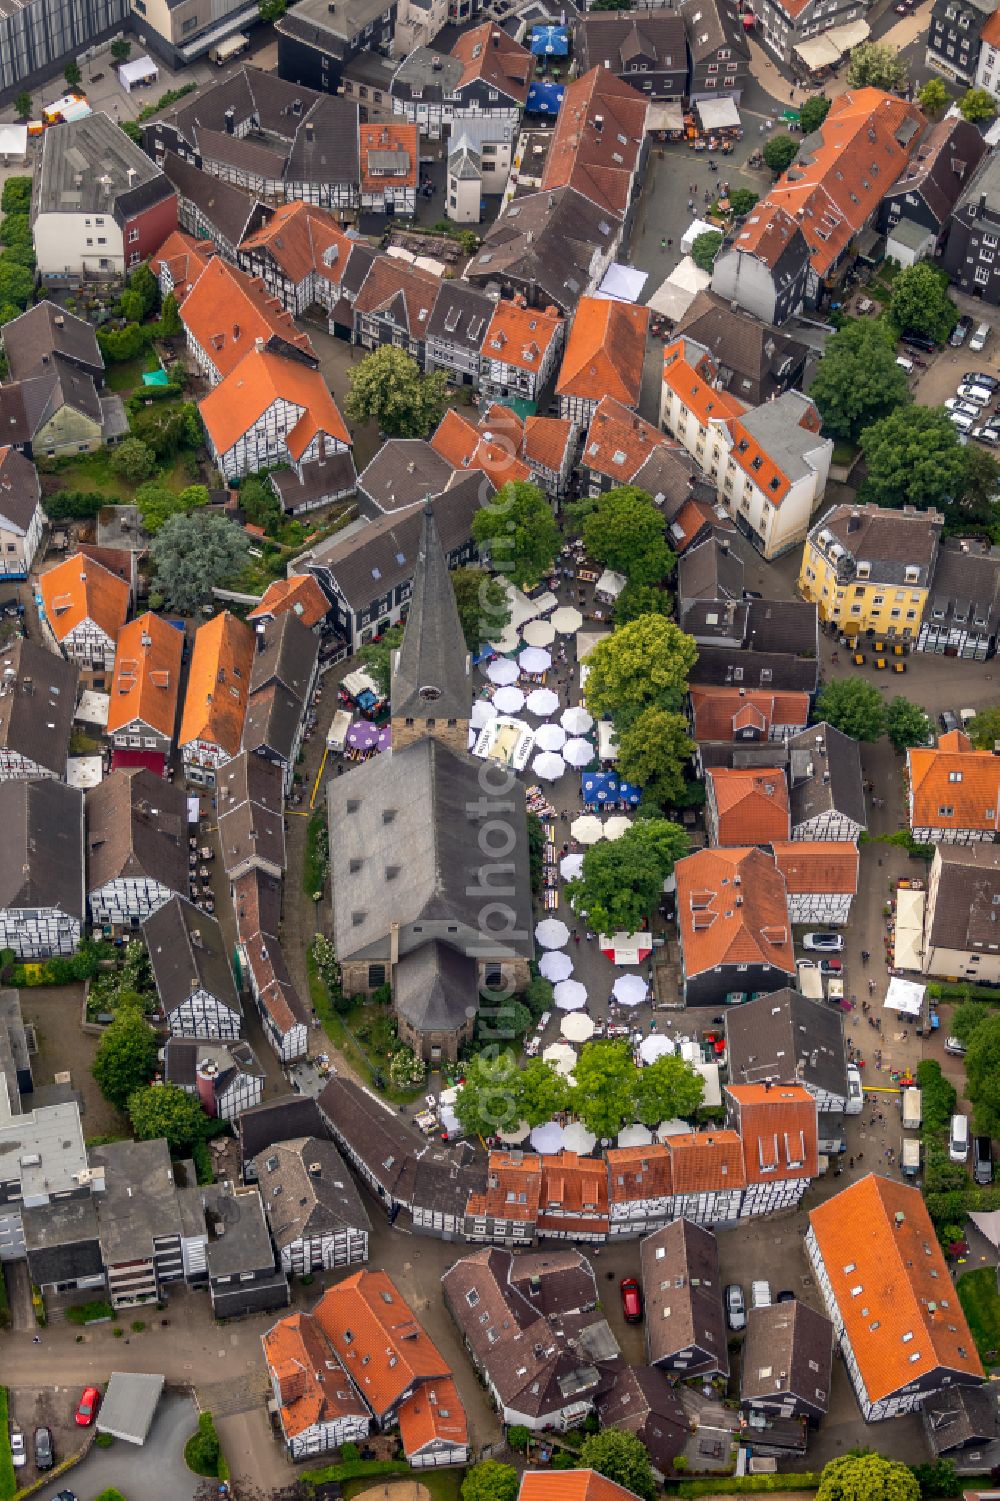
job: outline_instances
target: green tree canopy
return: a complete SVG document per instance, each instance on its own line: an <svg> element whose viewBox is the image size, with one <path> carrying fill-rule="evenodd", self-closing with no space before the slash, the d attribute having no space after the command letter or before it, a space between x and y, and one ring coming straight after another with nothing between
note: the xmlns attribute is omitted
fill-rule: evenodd
<svg viewBox="0 0 1000 1501"><path fill-rule="evenodd" d="M14 105L16 114L19 120L26 121L31 117L33 110L33 103L31 94L27 91L23 91L17 95Z"/></svg>
<svg viewBox="0 0 1000 1501"><path fill-rule="evenodd" d="M832 101L823 95L814 95L807 98L803 103L800 109L800 125L804 135L808 135L819 129L828 114Z"/></svg>
<svg viewBox="0 0 1000 1501"><path fill-rule="evenodd" d="M814 716L816 722L826 721L843 733L859 741L875 741L887 732L887 710L878 689L871 683L859 677L834 679L824 686L818 696Z"/></svg>
<svg viewBox="0 0 1000 1501"><path fill-rule="evenodd" d="M160 313L160 323L159 332L163 338L179 336L183 331L183 326L181 322L176 295L171 291L164 297Z"/></svg>
<svg viewBox="0 0 1000 1501"><path fill-rule="evenodd" d="M911 747L926 745L931 734L931 722L925 711L919 706L901 696L896 696L889 703L887 713L887 728L889 739L896 751L901 752Z"/></svg>
<svg viewBox="0 0 1000 1501"><path fill-rule="evenodd" d="M611 716L620 732L646 708L655 707L679 711L688 679L698 655L697 643L673 622L660 615L644 615L626 624L598 642L588 658L590 670L585 688L586 706L595 717Z"/></svg>
<svg viewBox="0 0 1000 1501"><path fill-rule="evenodd" d="M239 505L248 523L259 527L272 536L284 522L283 508L268 479L260 475L248 475L242 481L239 488Z"/></svg>
<svg viewBox="0 0 1000 1501"><path fill-rule="evenodd" d="M142 298L143 308L143 317L148 317L158 308L160 300L160 294L159 283L147 263L143 262L131 272L128 278L128 286L130 290L138 292Z"/></svg>
<svg viewBox="0 0 1000 1501"><path fill-rule="evenodd" d="M993 751L996 743L1000 741L1000 708L987 708L979 710L968 726L966 732L976 749Z"/></svg>
<svg viewBox="0 0 1000 1501"><path fill-rule="evenodd" d="M935 116L941 113L947 106L949 96L940 78L932 77L921 88L918 96L921 107L928 116Z"/></svg>
<svg viewBox="0 0 1000 1501"><path fill-rule="evenodd" d="M651 707L644 710L619 734L617 769L625 780L641 787L649 801L661 808L675 806L683 800L685 781L684 772L694 753L694 743L690 737L688 721L682 713Z"/></svg>
<svg viewBox="0 0 1000 1501"><path fill-rule="evenodd" d="M750 190L743 188L736 188L730 192L729 197L730 211L738 218L744 217L751 212L759 200L759 195Z"/></svg>
<svg viewBox="0 0 1000 1501"><path fill-rule="evenodd" d="M674 1055L665 1055L650 1065L637 1069L635 1100L637 1118L648 1127L656 1127L663 1121L692 1116L701 1104L704 1092L704 1081L684 1059Z"/></svg>
<svg viewBox="0 0 1000 1501"><path fill-rule="evenodd" d="M890 332L882 322L861 319L848 322L828 340L809 392L822 417L825 431L835 438L856 441L862 430L911 400L905 372L896 363L895 345Z"/></svg>
<svg viewBox="0 0 1000 1501"><path fill-rule="evenodd" d="M139 438L131 437L123 440L111 453L109 460L109 467L129 483L137 486L152 474L156 466L156 457L151 448Z"/></svg>
<svg viewBox="0 0 1000 1501"><path fill-rule="evenodd" d="M909 1467L902 1462L885 1458L877 1453L848 1454L830 1461L824 1468L816 1494L816 1501L920 1501L919 1485Z"/></svg>
<svg viewBox="0 0 1000 1501"><path fill-rule="evenodd" d="M198 1099L178 1086L170 1084L159 1084L137 1089L129 1096L127 1108L136 1140L165 1139L169 1147L174 1150L188 1148L196 1141L204 1140L207 1120Z"/></svg>
<svg viewBox="0 0 1000 1501"><path fill-rule="evenodd" d="M582 1048L574 1069L576 1083L572 1095L572 1108L589 1130L600 1139L614 1139L625 1124L633 1122L637 1070L627 1043L619 1041L590 1042Z"/></svg>
<svg viewBox="0 0 1000 1501"><path fill-rule="evenodd" d="M522 1103L520 1073L513 1051L509 1049L490 1047L473 1056L465 1067L465 1081L455 1101L455 1113L467 1134L486 1138L497 1132L514 1128L520 1122Z"/></svg>
<svg viewBox="0 0 1000 1501"><path fill-rule="evenodd" d="M32 295L34 288L34 275L30 269L11 258L8 252L0 257L0 305L10 304L20 309L24 309Z"/></svg>
<svg viewBox="0 0 1000 1501"><path fill-rule="evenodd" d="M120 63L128 60L132 49L132 43L130 39L126 38L117 38L112 41L110 49L112 60Z"/></svg>
<svg viewBox="0 0 1000 1501"><path fill-rule="evenodd" d="M903 334L912 333L924 336L941 343L946 341L958 320L958 310L947 294L949 284L947 274L925 261L920 261L899 271L893 280L888 312L890 322Z"/></svg>
<svg viewBox="0 0 1000 1501"><path fill-rule="evenodd" d="M976 123L992 119L997 111L996 101L990 92L983 88L970 88L959 102L959 108L964 118L969 122Z"/></svg>
<svg viewBox="0 0 1000 1501"><path fill-rule="evenodd" d="M696 266L704 272L710 273L717 255L723 244L724 236L719 230L708 230L699 234L692 243L691 256Z"/></svg>
<svg viewBox="0 0 1000 1501"><path fill-rule="evenodd" d="M975 1028L969 1040L965 1057L966 1095L972 1103L976 1130L992 1137L1000 1135L1000 1010L995 1012Z"/></svg>
<svg viewBox="0 0 1000 1501"><path fill-rule="evenodd" d="M401 645L404 632L403 625L396 625L386 630L379 641L368 642L360 649L361 662L378 684L384 698L390 692L392 657Z"/></svg>
<svg viewBox="0 0 1000 1501"><path fill-rule="evenodd" d="M892 45L878 43L865 43L852 49L848 66L848 83L852 89L870 87L890 92L903 88L907 82L908 68L905 60Z"/></svg>
<svg viewBox="0 0 1000 1501"><path fill-rule="evenodd" d="M996 483L1000 475L1000 465L991 453L976 443L971 443L964 448L964 471L961 490L958 498L960 510L969 520L983 524L990 524L997 516L999 492Z"/></svg>
<svg viewBox="0 0 1000 1501"><path fill-rule="evenodd" d="M977 1030L993 1017L997 1015L996 1009L990 1002L977 1000L968 1000L959 1004L952 1013L949 1030L967 1045Z"/></svg>
<svg viewBox="0 0 1000 1501"><path fill-rule="evenodd" d="M131 1094L149 1081L155 1072L157 1063L157 1043L155 1035L146 1021L139 1007L125 1006L120 1008L99 1042L92 1067L92 1074L105 1098L118 1109L124 1109Z"/></svg>
<svg viewBox="0 0 1000 1501"><path fill-rule="evenodd" d="M471 566L452 571L451 580L467 646L475 654L489 639L498 639L511 620L511 607L502 582L491 576L486 569Z"/></svg>
<svg viewBox="0 0 1000 1501"><path fill-rule="evenodd" d="M638 487L626 485L609 490L599 498L595 508L583 523L583 537L588 553L607 567L623 573L630 583L637 586L660 584L676 566L676 557L665 541L663 516L649 495Z"/></svg>
<svg viewBox="0 0 1000 1501"><path fill-rule="evenodd" d="M171 515L151 541L150 553L155 567L158 588L172 607L183 614L191 615L211 597L212 588L232 581L247 561L248 545L245 535L231 520L219 514L205 515L195 513Z"/></svg>
<svg viewBox="0 0 1000 1501"><path fill-rule="evenodd" d="M619 840L602 840L588 847L583 856L581 876L567 883L566 892L575 912L586 913L589 925L599 933L636 932L645 928L660 904L664 882L672 872L676 862L688 852L688 837L680 826L660 818L637 819Z"/></svg>
<svg viewBox="0 0 1000 1501"><path fill-rule="evenodd" d="M408 353L391 345L384 345L362 360L350 373L350 390L345 405L345 415L355 424L373 420L389 437L410 438L426 438L431 429L440 421L446 407L447 379L443 370L423 376L416 362Z"/></svg>
<svg viewBox="0 0 1000 1501"><path fill-rule="evenodd" d="M898 409L866 429L861 433L861 448L868 468L862 492L864 499L888 506L913 505L919 509L940 505L961 492L966 471L964 453L954 426L943 408L917 405Z"/></svg>
<svg viewBox="0 0 1000 1501"><path fill-rule="evenodd" d="M763 157L766 165L776 176L786 171L798 153L799 143L792 137L784 132L770 137L763 147Z"/></svg>
<svg viewBox="0 0 1000 1501"><path fill-rule="evenodd" d="M525 1121L532 1127L541 1125L569 1107L571 1090L566 1078L541 1058L534 1058L527 1061L520 1073L519 1086L520 1113L518 1119Z"/></svg>
<svg viewBox="0 0 1000 1501"><path fill-rule="evenodd" d="M515 1501L520 1483L518 1472L513 1467L488 1458L467 1470L461 1485L461 1501Z"/></svg>
<svg viewBox="0 0 1000 1501"><path fill-rule="evenodd" d="M653 1501L659 1490L654 1478L649 1453L639 1438L629 1431L609 1428L586 1437L580 1452L581 1467L593 1469L646 1501Z"/></svg>
<svg viewBox="0 0 1000 1501"><path fill-rule="evenodd" d="M667 590L657 585L651 585L627 583L616 599L614 607L614 625L620 627L644 615L658 614L668 619L673 617L672 597Z"/></svg>
<svg viewBox="0 0 1000 1501"><path fill-rule="evenodd" d="M550 570L561 545L562 537L548 501L538 486L529 482L515 481L506 483L489 503L477 511L473 519L472 532L477 546L488 552L494 573L506 577L518 587L533 586Z"/></svg>
<svg viewBox="0 0 1000 1501"><path fill-rule="evenodd" d="M82 74L79 65L76 61L71 61L63 68L64 76L67 86L72 89L76 88L81 84L82 78Z"/></svg>

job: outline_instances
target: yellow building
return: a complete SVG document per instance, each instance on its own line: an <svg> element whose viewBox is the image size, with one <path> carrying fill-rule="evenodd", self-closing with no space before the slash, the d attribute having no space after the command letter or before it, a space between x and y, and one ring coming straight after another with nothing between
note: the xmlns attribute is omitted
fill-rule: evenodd
<svg viewBox="0 0 1000 1501"><path fill-rule="evenodd" d="M801 596L817 605L821 622L835 623L843 635L868 634L915 641L928 597L944 519L939 513L906 507L897 510L870 505L836 505L811 528L805 544L798 583Z"/></svg>

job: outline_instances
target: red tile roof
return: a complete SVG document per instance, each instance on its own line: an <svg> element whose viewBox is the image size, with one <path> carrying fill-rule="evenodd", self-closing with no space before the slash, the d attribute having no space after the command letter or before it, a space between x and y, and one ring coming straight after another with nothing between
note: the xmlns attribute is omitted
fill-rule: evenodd
<svg viewBox="0 0 1000 1501"><path fill-rule="evenodd" d="M779 507L791 487L791 479L769 452L763 447L747 425L737 417L728 423L732 437L731 456L736 463L763 494L770 504ZM819 435L821 420L814 404L806 402L797 425L805 430Z"/></svg>
<svg viewBox="0 0 1000 1501"><path fill-rule="evenodd" d="M1000 11L994 9L983 25L980 31L981 41L995 48L1000 48Z"/></svg>
<svg viewBox="0 0 1000 1501"><path fill-rule="evenodd" d="M736 738L737 729L745 723L759 730L762 741L769 738L771 728L785 725L798 730L809 722L809 696L804 693L744 690L734 687L693 687L689 689L696 741L730 741Z"/></svg>
<svg viewBox="0 0 1000 1501"><path fill-rule="evenodd" d="M518 1501L635 1501L632 1492L592 1470L528 1471L522 1477Z"/></svg>
<svg viewBox="0 0 1000 1501"><path fill-rule="evenodd" d="M847 841L801 841L772 843L772 851L776 864L785 879L788 894L856 894L858 887L859 855L857 845Z"/></svg>
<svg viewBox="0 0 1000 1501"><path fill-rule="evenodd" d="M559 335L564 321L560 316L533 308L524 307L510 300L501 300L497 304L486 333L482 348L482 357L537 373L551 344Z"/></svg>
<svg viewBox="0 0 1000 1501"><path fill-rule="evenodd" d="M742 1145L747 1184L777 1180L812 1179L818 1173L818 1132L816 1099L801 1085L734 1084L726 1087L725 1093L734 1106Z"/></svg>
<svg viewBox="0 0 1000 1501"><path fill-rule="evenodd" d="M173 230L150 263L150 268L158 279L164 266L169 269L173 293L179 306L209 261L217 252L212 240L195 238L180 230Z"/></svg>
<svg viewBox="0 0 1000 1501"><path fill-rule="evenodd" d="M595 1219L602 1219L606 1224L608 1215L608 1184L607 1169L602 1158L581 1157L569 1150L555 1155L542 1156L542 1184L539 1208L539 1223L554 1223L565 1215L576 1216L592 1225ZM553 1214L554 1209L560 1211L560 1215Z"/></svg>
<svg viewBox="0 0 1000 1501"><path fill-rule="evenodd" d="M1000 830L1000 758L987 751L975 750L965 733L957 731L940 737L936 748L912 748L907 752L911 803L911 828L964 829L995 832Z"/></svg>
<svg viewBox="0 0 1000 1501"><path fill-rule="evenodd" d="M604 397L593 414L584 444L581 462L584 467L611 477L616 485L629 482L656 448L670 445L660 431L621 403L610 397Z"/></svg>
<svg viewBox="0 0 1000 1501"><path fill-rule="evenodd" d="M577 305L556 386L556 395L597 401L606 394L630 407L637 407L640 394L650 312L647 307L620 303L611 299L583 297Z"/></svg>
<svg viewBox="0 0 1000 1501"><path fill-rule="evenodd" d="M606 1151L610 1203L615 1204L670 1196L673 1191L670 1154L667 1146L654 1143L646 1146L614 1149Z"/></svg>
<svg viewBox="0 0 1000 1501"><path fill-rule="evenodd" d="M480 78L490 88L502 92L522 106L526 101L534 64L533 55L493 22L487 22L461 35L451 50L451 55L463 63L463 72L456 86L459 90Z"/></svg>
<svg viewBox="0 0 1000 1501"><path fill-rule="evenodd" d="M736 250L753 256L773 270L779 262L780 258L799 230L796 220L778 203L768 198L756 206L735 234L733 245Z"/></svg>
<svg viewBox="0 0 1000 1501"><path fill-rule="evenodd" d="M216 453L221 455L236 444L279 401L299 410L299 418L284 436L291 459L298 461L318 435L323 434L349 447L352 440L324 377L320 371L280 355L253 350L199 402L199 411Z"/></svg>
<svg viewBox="0 0 1000 1501"><path fill-rule="evenodd" d="M558 474L561 470L574 437L574 424L566 419L536 416L527 418L524 425L524 438L521 450L522 456L529 462Z"/></svg>
<svg viewBox="0 0 1000 1501"><path fill-rule="evenodd" d="M346 259L352 244L351 240L343 233L334 217L325 210L299 200L277 206L267 224L245 238L240 247L241 252L266 251L289 279L296 284L303 282L311 273L325 268L325 255L334 246L339 252L338 259Z"/></svg>
<svg viewBox="0 0 1000 1501"><path fill-rule="evenodd" d="M490 1152L486 1190L481 1194L470 1194L467 1206L467 1215L474 1217L489 1217L506 1220L532 1223L536 1220L542 1185L542 1158L535 1154L517 1154L517 1160L507 1151Z"/></svg>
<svg viewBox="0 0 1000 1501"><path fill-rule="evenodd" d="M401 187L416 188L419 170L419 138L417 125L393 121L359 126L360 171L362 194L382 194L387 187L397 188ZM379 173L377 169L370 166L370 154L380 152L403 153L407 159L406 173Z"/></svg>
<svg viewBox="0 0 1000 1501"><path fill-rule="evenodd" d="M401 322L414 337L423 337L432 312L440 280L427 271L389 256L379 256L373 263L360 289L353 305L358 313L382 312L391 307L398 313L397 321Z"/></svg>
<svg viewBox="0 0 1000 1501"><path fill-rule="evenodd" d="M439 1443L457 1447L467 1446L469 1438L466 1414L454 1380L447 1378L424 1383L398 1409L398 1418L404 1453L408 1459L432 1444Z"/></svg>
<svg viewBox="0 0 1000 1501"><path fill-rule="evenodd" d="M57 641L62 643L76 627L89 619L115 643L127 616L130 592L126 583L99 563L78 553L70 556L41 575L39 585L46 618Z"/></svg>
<svg viewBox="0 0 1000 1501"><path fill-rule="evenodd" d="M722 845L761 845L788 838L790 831L789 793L784 771L778 768L755 768L751 769L718 767L708 769L707 780L713 794L718 815L717 844Z"/></svg>
<svg viewBox="0 0 1000 1501"><path fill-rule="evenodd" d="M726 391L717 389L715 382L719 379L718 367L705 348L692 340L682 336L664 347L663 384L675 394L682 405L693 413L701 425L706 426L710 420L725 421L739 416L747 410L746 406Z"/></svg>
<svg viewBox="0 0 1000 1501"><path fill-rule="evenodd" d="M231 758L239 754L254 652L254 633L246 624L228 611L223 611L197 630L190 665L179 742L182 747L195 739L219 745Z"/></svg>
<svg viewBox="0 0 1000 1501"><path fill-rule="evenodd" d="M740 1136L732 1129L678 1134L668 1138L666 1144L670 1156L673 1191L675 1195L737 1190L747 1186Z"/></svg>
<svg viewBox="0 0 1000 1501"><path fill-rule="evenodd" d="M478 428L453 408L449 408L431 439L431 447L458 470L478 470L484 473L498 490L507 482L529 481L532 477L531 471L511 450L507 443L494 441L482 432L483 424Z"/></svg>
<svg viewBox="0 0 1000 1501"><path fill-rule="evenodd" d="M278 1390L282 1424L286 1438L291 1439L315 1426L351 1416L366 1417L367 1411L341 1367L335 1362L333 1350L316 1320L310 1314L298 1313L281 1320L262 1336L265 1357L272 1380Z"/></svg>
<svg viewBox="0 0 1000 1501"><path fill-rule="evenodd" d="M184 640L184 633L153 613L147 613L122 627L118 635L113 684L110 693L107 732L110 736L139 720L171 741L175 728Z"/></svg>
<svg viewBox="0 0 1000 1501"><path fill-rule="evenodd" d="M645 131L647 103L644 97L601 65L568 84L548 151L541 186L543 192L569 185L605 211L623 219L628 207L632 178L637 165Z"/></svg>
<svg viewBox="0 0 1000 1501"><path fill-rule="evenodd" d="M810 1224L869 1399L878 1402L939 1368L982 1378L983 1369L920 1189L870 1174L809 1212Z"/></svg>
<svg viewBox="0 0 1000 1501"><path fill-rule="evenodd" d="M181 311L182 322L224 378L256 345L257 339L279 338L315 361L315 352L308 336L297 329L290 315L277 300L269 295L261 280L247 276L216 256L208 264L185 299Z"/></svg>
<svg viewBox="0 0 1000 1501"><path fill-rule="evenodd" d="M247 616L248 621L271 618L290 611L295 613L305 627L311 628L325 618L330 608L330 603L314 576L309 573L285 579L278 579L269 584L260 602Z"/></svg>
<svg viewBox="0 0 1000 1501"><path fill-rule="evenodd" d="M677 886L677 908L686 974L696 975L723 965L764 963L791 976L795 967L784 881L771 856L758 849L720 848L701 850L680 860L675 867Z"/></svg>

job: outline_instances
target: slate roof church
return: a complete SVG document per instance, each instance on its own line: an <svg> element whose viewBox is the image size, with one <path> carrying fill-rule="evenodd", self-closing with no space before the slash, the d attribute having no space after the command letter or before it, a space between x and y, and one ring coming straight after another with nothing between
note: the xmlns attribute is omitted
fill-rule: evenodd
<svg viewBox="0 0 1000 1501"><path fill-rule="evenodd" d="M459 1047L471 1038L478 1006L492 1007L528 983L533 944L526 808L521 784L494 764L473 760L467 753L473 687L469 657L431 503L424 509L420 546L403 642L393 661L391 688L392 749L327 784L334 943L347 993L370 992L389 981L401 1037L418 1054L431 1061L456 1058ZM503 838L493 838L487 828L502 825Z"/></svg>

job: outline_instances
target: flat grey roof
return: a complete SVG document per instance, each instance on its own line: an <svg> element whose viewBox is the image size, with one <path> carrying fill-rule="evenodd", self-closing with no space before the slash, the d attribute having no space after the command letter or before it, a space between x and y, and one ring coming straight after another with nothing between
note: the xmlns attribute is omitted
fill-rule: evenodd
<svg viewBox="0 0 1000 1501"><path fill-rule="evenodd" d="M165 1381L163 1375L113 1372L97 1416L96 1426L99 1433L106 1433L130 1443L142 1445L148 1435Z"/></svg>
<svg viewBox="0 0 1000 1501"><path fill-rule="evenodd" d="M160 168L106 114L97 113L45 133L40 168L35 183L34 214L68 212L79 213L104 212L112 215L118 196L133 193L159 180L162 187L151 195L136 197L137 205L148 206L171 191Z"/></svg>

